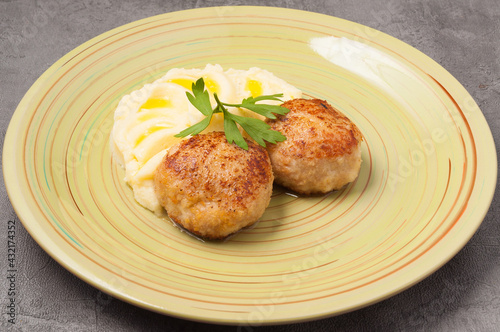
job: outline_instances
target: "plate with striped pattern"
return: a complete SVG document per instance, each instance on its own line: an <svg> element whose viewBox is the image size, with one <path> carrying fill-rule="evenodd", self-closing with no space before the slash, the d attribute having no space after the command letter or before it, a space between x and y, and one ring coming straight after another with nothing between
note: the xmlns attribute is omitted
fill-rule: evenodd
<svg viewBox="0 0 500 332"><path fill-rule="evenodd" d="M8 195L23 225L44 250L69 271L96 288L122 300L159 313L206 322L232 324L277 324L317 319L348 312L385 299L417 283L441 267L465 245L482 222L493 197L497 175L496 151L489 127L474 100L453 76L425 54L390 36L360 24L321 14L281 8L240 6L203 8L163 14L124 25L98 36L74 49L51 66L30 88L13 115L3 146L3 170ZM172 67L202 68L209 62L226 68L247 69L254 66L266 69L304 91L305 97L325 99L348 116L363 132L362 165L358 180L337 191L322 196L300 196L275 186L270 205L258 223L223 242L201 242L135 203L131 188L123 181L124 170L113 161L108 143L115 109L121 97L160 77Z"/></svg>

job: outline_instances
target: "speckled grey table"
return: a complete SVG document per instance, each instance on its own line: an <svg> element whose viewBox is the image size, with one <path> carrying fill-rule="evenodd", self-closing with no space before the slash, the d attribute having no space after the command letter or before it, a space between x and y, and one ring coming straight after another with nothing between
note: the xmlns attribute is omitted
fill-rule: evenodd
<svg viewBox="0 0 500 332"><path fill-rule="evenodd" d="M227 5L259 5L294 8L332 15L373 27L400 39L429 55L455 76L477 101L490 126L497 144L500 138L500 5L497 0L422 1L372 0L339 1L285 0L250 1L230 0L141 1L137 0L78 1L59 0L0 0L0 131L3 137L13 112L27 90L52 63L78 45L105 31L132 21L161 13L199 7ZM23 228L9 202L2 179L0 198L0 330L23 331L237 331L238 327L209 325L164 316L141 309L107 296L75 277L60 266L40 248ZM434 274L406 291L377 304L348 314L308 323L270 327L248 327L249 331L500 331L500 216L498 193L485 219L477 233L459 254ZM12 220L17 220L15 237L17 274L14 285L16 302L15 323L9 322L9 293L11 286L8 270L8 225Z"/></svg>

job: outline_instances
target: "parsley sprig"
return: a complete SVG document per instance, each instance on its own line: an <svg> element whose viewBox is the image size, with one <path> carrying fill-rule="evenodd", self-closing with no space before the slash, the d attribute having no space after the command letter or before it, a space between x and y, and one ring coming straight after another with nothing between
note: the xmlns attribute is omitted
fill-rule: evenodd
<svg viewBox="0 0 500 332"><path fill-rule="evenodd" d="M266 147L265 141L272 143L284 141L286 137L278 131L272 130L270 126L260 119L253 118L236 115L228 111L227 107L245 108L271 119L276 119L276 114L283 115L289 112L289 109L276 105L270 105L261 103L257 104L260 101L279 101L283 94L266 95L246 98L239 104L231 104L220 101L216 93L214 93L214 98L217 104L213 109L210 100L209 93L205 88L205 84L202 77L192 84L192 93L186 92L187 97L193 106L206 116L203 120L175 135L175 137L185 137L189 135L197 135L209 126L213 113L223 113L224 121L224 129L227 141L230 143L235 143L243 149L248 150L248 145L238 128L237 124L241 126L247 133L252 138L260 145Z"/></svg>

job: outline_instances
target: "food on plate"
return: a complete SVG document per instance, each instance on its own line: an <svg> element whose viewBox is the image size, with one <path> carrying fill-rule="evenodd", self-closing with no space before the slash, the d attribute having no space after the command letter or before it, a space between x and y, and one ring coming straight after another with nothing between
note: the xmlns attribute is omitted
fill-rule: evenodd
<svg viewBox="0 0 500 332"><path fill-rule="evenodd" d="M171 220L194 235L206 239L223 239L256 222L263 214L271 199L273 181L302 194L324 193L341 188L346 184L355 180L360 170L362 136L357 127L346 117L326 102L318 99L303 100L301 91L269 72L255 67L248 70L224 69L219 65L208 65L202 69L171 69L163 77L123 97L114 114L114 124L111 135L111 149L116 161L125 168L125 180L132 188L137 202L159 215L168 214Z"/></svg>
<svg viewBox="0 0 500 332"><path fill-rule="evenodd" d="M317 99L296 99L287 101L281 105L291 110L285 115L280 115L275 119L265 119L271 128L280 132L286 136L286 141L269 144L267 148L271 161L276 182L298 193L305 194L311 194L324 193L341 188L357 178L361 163L361 149L362 135L358 128L348 118L325 101Z"/></svg>
<svg viewBox="0 0 500 332"><path fill-rule="evenodd" d="M273 187L273 175L269 157L265 149L248 139L248 151L228 142L223 132L211 132L204 134L199 134L185 140L170 148L155 172L154 179L155 190L160 203L166 210L170 218L175 222L192 233L206 239L223 239L243 228L252 225L261 217L270 201Z"/></svg>
<svg viewBox="0 0 500 332"><path fill-rule="evenodd" d="M183 140L175 135L203 120L205 116L188 100L186 92L192 93L192 86L199 78L203 78L207 89L211 106L216 107L215 93L225 103L239 103L246 98L282 93L281 101L301 97L301 91L266 70L254 67L247 70L229 69L224 71L220 65L209 65L201 69L191 69L175 68L168 71L163 77L124 96L120 101L114 114L114 123L111 135L111 148L115 160L125 168L125 180L133 189L134 197L138 203L160 215L165 213L155 193L153 176L155 171L169 148ZM222 113L213 114L209 125L201 132L224 131L224 119ZM228 111L235 115L263 119L261 115L242 108L227 107ZM280 101L267 102L279 105Z"/></svg>

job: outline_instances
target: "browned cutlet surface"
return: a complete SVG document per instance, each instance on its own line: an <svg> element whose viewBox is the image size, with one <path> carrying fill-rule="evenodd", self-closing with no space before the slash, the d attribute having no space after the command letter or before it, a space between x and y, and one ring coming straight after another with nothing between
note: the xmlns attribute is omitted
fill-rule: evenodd
<svg viewBox="0 0 500 332"><path fill-rule="evenodd" d="M154 176L156 194L171 219L192 233L206 239L222 239L254 223L261 217L269 203L272 192L273 176L269 156L265 149L253 142L247 140L249 147L248 151L227 142L225 134L221 132L212 132L205 134L200 134L183 141L171 148L156 171Z"/></svg>
<svg viewBox="0 0 500 332"><path fill-rule="evenodd" d="M355 180L359 173L361 162L361 148L362 134L353 122L348 118L325 101L317 99L293 99L282 104L291 111L285 115L281 115L276 119L266 119L267 123L275 130L279 131L287 137L286 141L268 145L268 149L276 182L292 190L303 194L324 193L342 188L346 184Z"/></svg>

